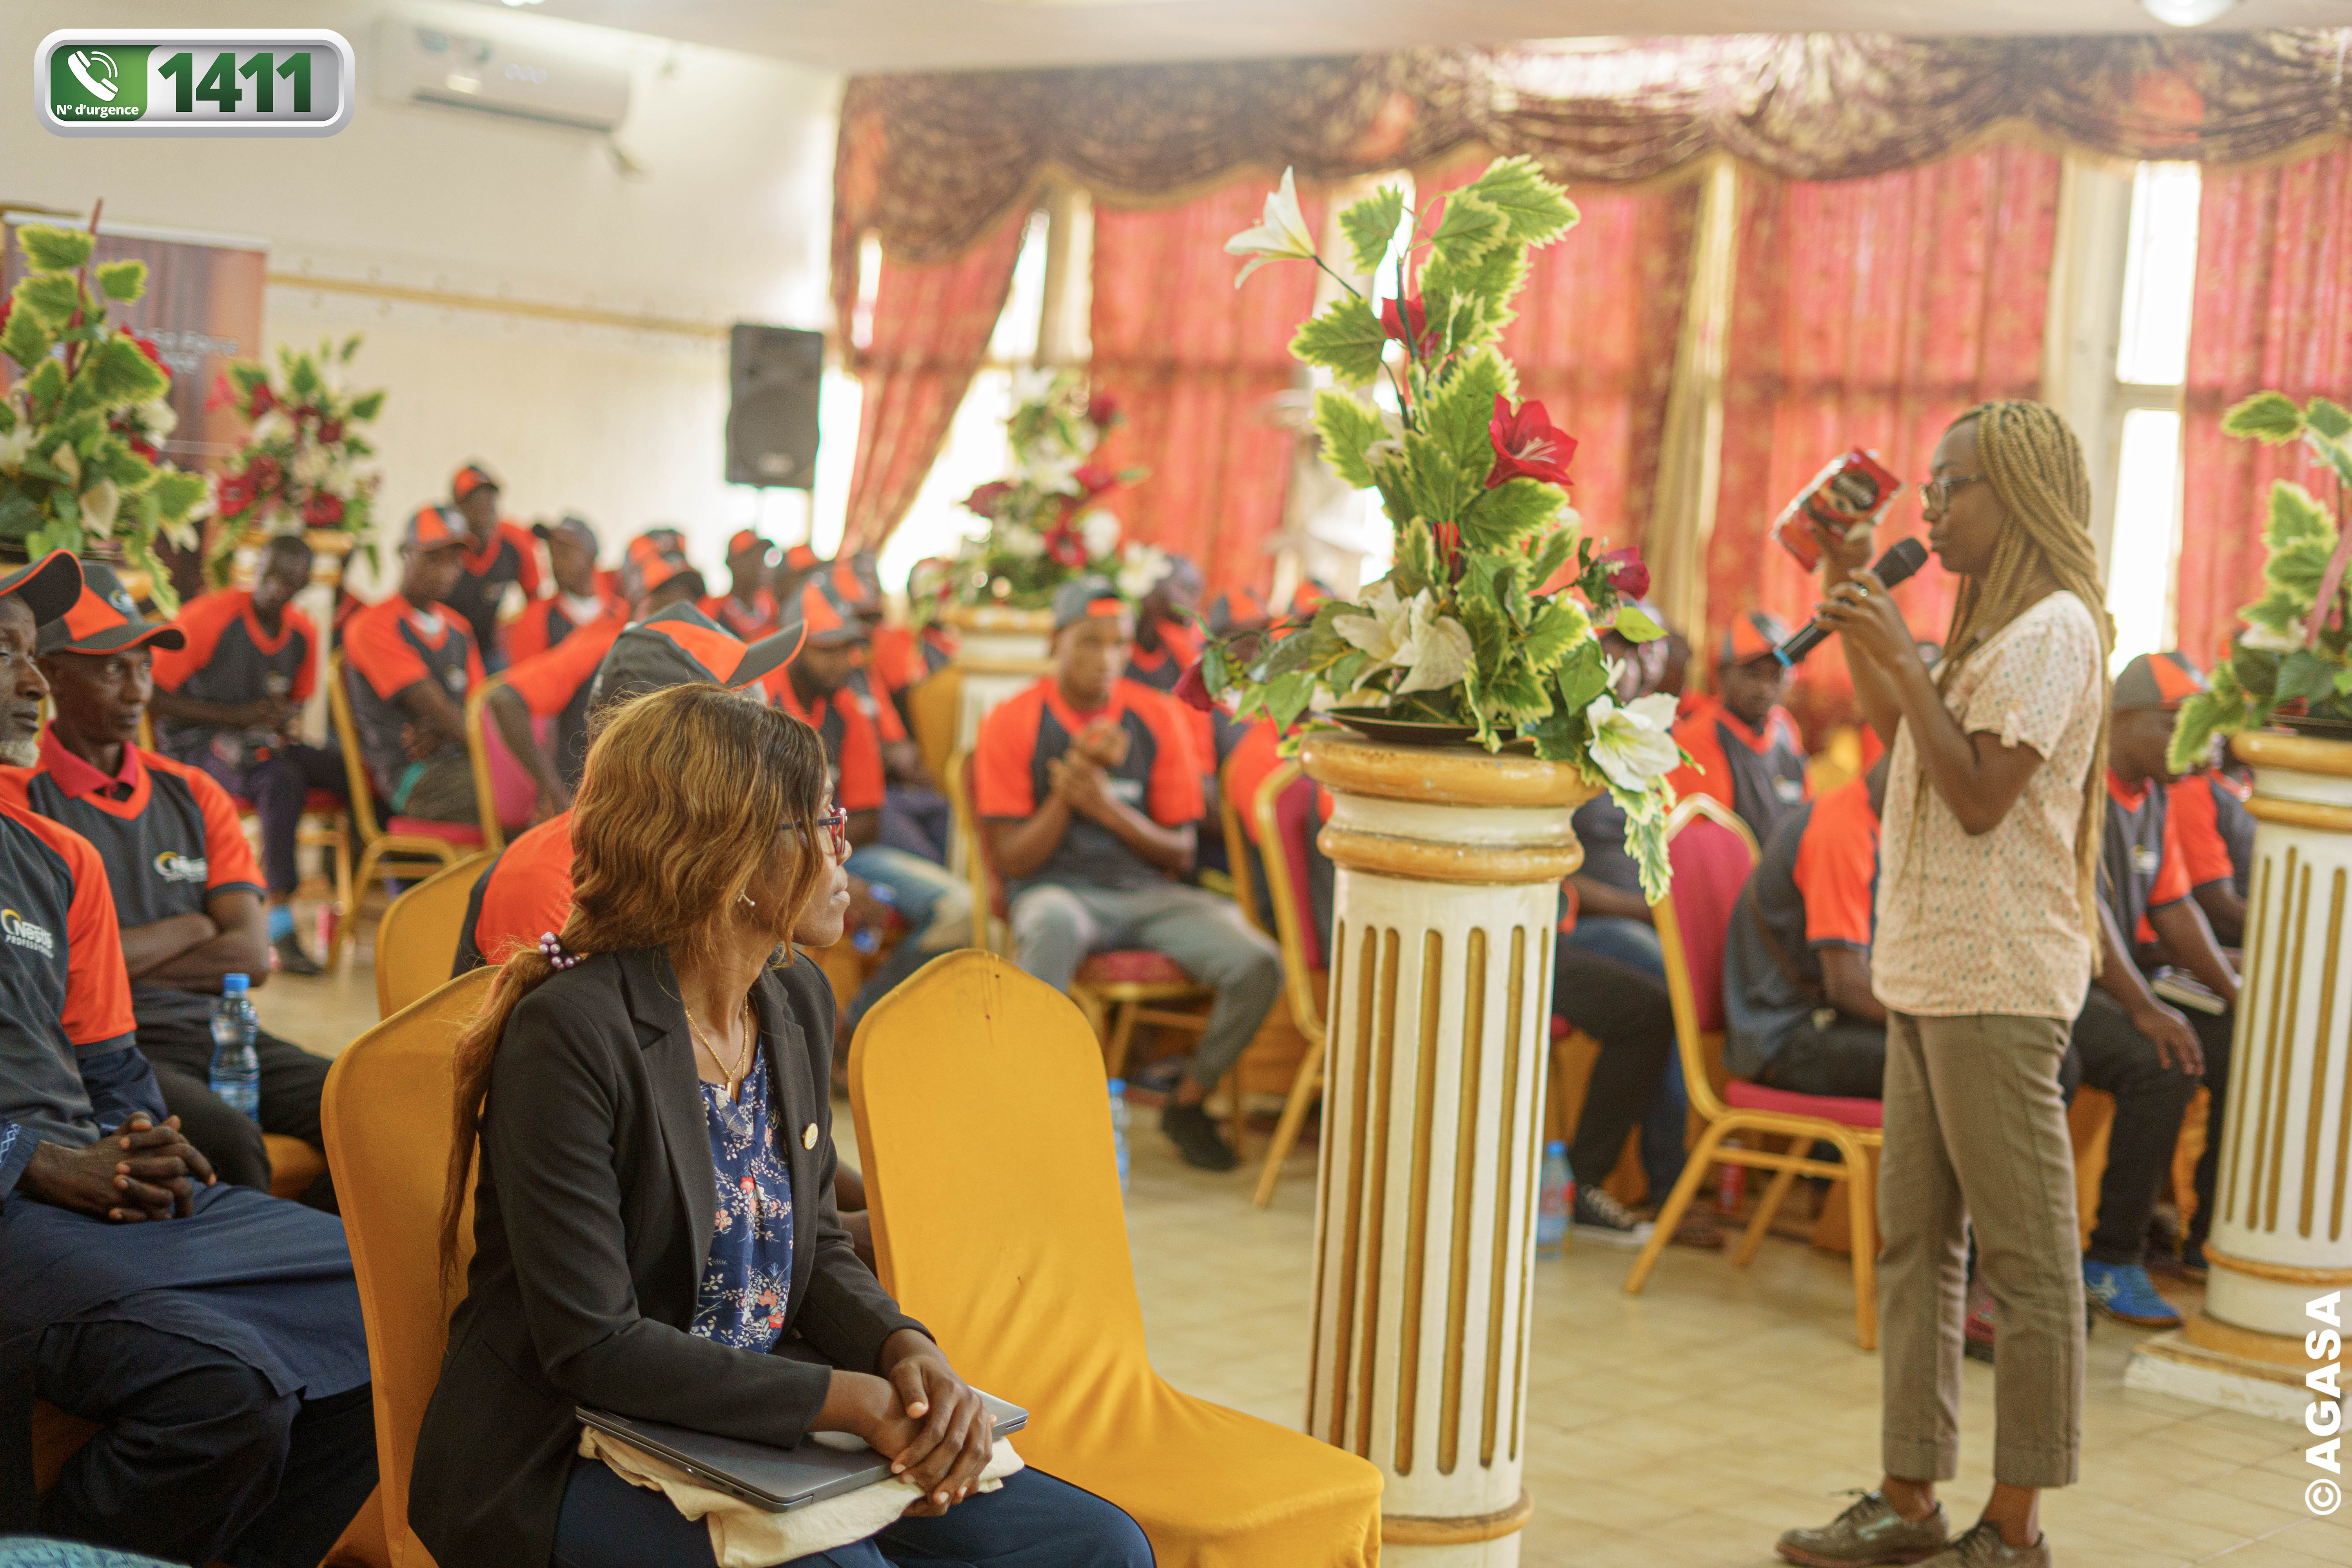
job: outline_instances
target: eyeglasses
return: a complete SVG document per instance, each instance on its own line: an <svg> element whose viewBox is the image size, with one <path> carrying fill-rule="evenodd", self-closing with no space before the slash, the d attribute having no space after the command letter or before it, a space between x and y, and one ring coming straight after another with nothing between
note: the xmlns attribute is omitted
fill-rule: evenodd
<svg viewBox="0 0 2352 1568"><path fill-rule="evenodd" d="M1929 510L1940 513L1948 507L1952 494L1961 487L1983 480L1990 476L1979 475L1953 476L1923 481L1917 486L1925 506Z"/></svg>
<svg viewBox="0 0 2352 1568"><path fill-rule="evenodd" d="M849 852L847 827L850 813L837 805L816 818L817 826L825 830L829 837L832 851L835 858L845 858ZM799 825L788 823L783 826L797 829Z"/></svg>

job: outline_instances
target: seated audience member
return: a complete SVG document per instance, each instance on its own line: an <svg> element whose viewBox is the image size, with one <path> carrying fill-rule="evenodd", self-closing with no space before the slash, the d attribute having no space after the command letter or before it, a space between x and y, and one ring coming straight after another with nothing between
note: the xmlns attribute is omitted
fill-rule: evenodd
<svg viewBox="0 0 2352 1568"><path fill-rule="evenodd" d="M1790 674L1773 650L1790 634L1774 616L1752 610L1736 616L1722 643L1717 670L1717 695L1688 700L1674 735L1693 760L1669 775L1678 797L1705 793L1742 817L1760 844L1769 840L1781 819L1806 797L1806 752L1795 721L1779 704Z"/></svg>
<svg viewBox="0 0 2352 1568"><path fill-rule="evenodd" d="M373 1414L362 1321L341 1226L332 1217L215 1179L210 1163L182 1134L134 1041L131 1002L103 861L79 834L0 798L0 901L10 912L0 971L10 1005L0 1011L0 1422L22 1434L36 1397L102 1428L67 1462L33 1518L30 1473L0 1478L41 1533L189 1563L311 1564L320 1561L376 1484ZM76 563L62 552L0 579L0 679L11 700L0 716L0 759L26 767L38 761L37 710L47 688L36 664L37 623L61 617L80 594ZM8 1462L25 1464L20 1436Z"/></svg>
<svg viewBox="0 0 2352 1568"><path fill-rule="evenodd" d="M1200 642L1192 623L1204 587L1199 567L1183 556L1171 555L1164 572L1136 605L1133 649L1126 678L1164 693L1172 693L1186 669L1200 658Z"/></svg>
<svg viewBox="0 0 2352 1568"><path fill-rule="evenodd" d="M400 548L402 573L396 593L354 616L344 634L352 713L373 787L394 813L432 821L471 822L479 818L461 707L468 690L485 673L466 618L446 607L452 587L463 574L466 542L446 509L427 506L410 519Z"/></svg>
<svg viewBox="0 0 2352 1568"><path fill-rule="evenodd" d="M649 617L675 605L691 604L703 596L703 578L682 556L653 555L630 560L624 565L617 612L586 624L557 645L509 667L503 682L491 689L484 703L508 747L531 775L537 793L536 820L566 810L577 784L588 742L589 712L595 675L612 647L635 618ZM545 742L536 733L534 721L547 721Z"/></svg>
<svg viewBox="0 0 2352 1568"><path fill-rule="evenodd" d="M2100 879L2104 956L2099 973L2072 1031L2069 1068L2083 1084L2110 1092L2117 1102L2096 1223L2084 1263L2086 1297L2113 1318L2142 1326L2177 1327L2179 1315L2155 1289L2144 1268L2149 1221L2170 1169L2182 1116L2201 1076L2210 1093L2210 1126L2223 1126L2238 982L2191 895L2187 860L2168 809L2167 751L2179 702L2197 688L2158 679L2149 657L2133 659L2114 680L2107 806ZM2135 961L2142 945L2184 969L2225 1005L2220 1012L2173 1008L2151 990L2152 971ZM2201 1268L2203 1238L2210 1229L2220 1139L2215 1137L2196 1170L2197 1215L2184 1245L2184 1262Z"/></svg>
<svg viewBox="0 0 2352 1568"><path fill-rule="evenodd" d="M728 595L706 596L699 604L703 614L721 628L746 642L757 641L777 628L777 601L770 587L772 544L751 529L738 531L728 542L726 562L730 584Z"/></svg>
<svg viewBox="0 0 2352 1568"><path fill-rule="evenodd" d="M811 1432L845 1432L892 1458L923 1494L910 1512L864 1542L823 1554L837 1565L1032 1561L1100 1568L1149 1568L1152 1553L1139 1528L1116 1508L1030 1468L979 1493L993 1428L977 1395L857 1258L835 1211L829 1080L834 1003L820 972L796 947L825 947L840 937L848 897L839 811L829 809L824 747L809 727L759 701L698 684L636 699L608 718L594 742L574 814L575 902L560 933L509 963L483 1013L458 1039L456 1070L460 1123L443 1212L443 1258L451 1258L478 1141L473 1256L444 1368L416 1441L410 1520L441 1568L615 1563L709 1568L716 1562L709 1526L579 1450L578 1405L789 1448Z"/></svg>
<svg viewBox="0 0 2352 1568"><path fill-rule="evenodd" d="M1723 1063L1729 1073L1793 1093L1854 1099L1882 1099L1885 1059L1885 1010L1872 992L1869 967L1879 826L1888 768L1883 761L1865 774L1801 805L1777 829L1734 908L1726 940L1724 978L1727 1027Z"/></svg>
<svg viewBox="0 0 2352 1568"><path fill-rule="evenodd" d="M302 976L320 973L320 966L304 952L295 933L291 898L299 884L298 837L307 794L316 789L345 796L348 778L340 751L305 744L299 738L302 709L315 688L317 629L291 602L310 580L313 552L299 534L273 537L263 549L253 590L217 590L189 602L172 624L186 640L183 647L152 643L156 749L179 763L201 769L225 790L251 802L258 819L271 949L279 970Z"/></svg>
<svg viewBox="0 0 2352 1568"><path fill-rule="evenodd" d="M597 562L600 546L593 528L580 517L566 515L554 523L535 523L530 532L545 545L555 591L547 598L532 600L503 630L508 666L517 665L563 642L575 630L605 622L627 619L628 605L618 593L599 585Z"/></svg>
<svg viewBox="0 0 2352 1568"><path fill-rule="evenodd" d="M840 559L807 585L821 590L838 616L859 634L844 689L861 705L877 732L881 747L887 791L881 809L879 842L888 847L943 867L952 811L906 726L903 700L870 653L869 637L883 626L885 611L873 552L862 550Z"/></svg>
<svg viewBox="0 0 2352 1568"><path fill-rule="evenodd" d="M1573 1221L1578 1237L1610 1246L1640 1247L1653 1233L1651 1222L1640 1220L1601 1184L1617 1165L1626 1142L1654 1101L1677 1049L1671 1005L1664 983L1628 964L1561 941L1555 946L1553 1013L1597 1040L1602 1048L1593 1067L1568 1155L1576 1179ZM1675 1238L1684 1245L1719 1247L1723 1240L1705 1205L1694 1205ZM1651 1199L1661 1203L1666 1193L1653 1177Z"/></svg>
<svg viewBox="0 0 2352 1568"><path fill-rule="evenodd" d="M495 478L478 461L459 468L452 479L452 504L465 549L462 570L446 601L466 622L488 671L502 670L509 660L499 616L510 584L519 587L526 603L540 597L541 577L536 543L530 532L499 515L500 487Z"/></svg>
<svg viewBox="0 0 2352 1568"><path fill-rule="evenodd" d="M1191 871L1204 805L1185 710L1161 693L1123 678L1134 634L1129 606L1103 579L1065 583L1054 598L1054 672L1000 705L983 720L974 752L975 797L993 868L1005 879L1019 963L1028 973L1066 992L1087 955L1112 949L1156 949L1218 994L1185 1076L1163 1112L1162 1126L1189 1164L1228 1171L1238 1160L1202 1103L1255 1036L1280 993L1279 949L1245 921L1231 900L1175 880Z"/></svg>
<svg viewBox="0 0 2352 1568"><path fill-rule="evenodd" d="M957 655L954 633L938 618L937 610L944 605L950 563L936 557L917 562L909 574L907 593L909 623L874 626L869 642L871 662L878 679L894 694L903 721L912 719L906 704L910 689L947 666Z"/></svg>
<svg viewBox="0 0 2352 1568"><path fill-rule="evenodd" d="M6 787L23 805L87 838L106 866L136 1018L138 1047L153 1068L168 1107L226 1181L268 1191L272 1171L261 1134L266 1130L322 1147L319 1100L331 1063L263 1030L256 1034L260 1076L259 1124L218 1099L209 1089L212 1010L226 973L244 973L257 988L268 980L269 956L258 871L232 800L205 773L136 746L151 689L149 647L180 645L177 627L143 622L109 566L92 562L84 567L85 590L73 610L41 629L37 648L56 710L29 772L9 774ZM303 1201L332 1210L332 1181L322 1173Z"/></svg>
<svg viewBox="0 0 2352 1568"><path fill-rule="evenodd" d="M906 925L905 934L889 958L870 976L845 1010L844 1029L853 1029L866 1009L946 947L968 942L971 934L969 885L930 858L891 847L880 840L886 786L882 743L872 714L848 687L866 637L861 622L846 618L819 582L804 585L800 608L805 640L780 679L769 682L777 700L793 717L814 727L824 740L835 802L847 816L853 925L883 935L894 909Z"/></svg>
<svg viewBox="0 0 2352 1568"><path fill-rule="evenodd" d="M1670 626L1663 642L1663 665L1655 688L1658 692L1677 697L1679 717L1687 717L1697 694L1686 690L1688 665L1692 650L1688 640L1679 629Z"/></svg>
<svg viewBox="0 0 2352 1568"><path fill-rule="evenodd" d="M2242 784L2217 766L2208 766L2176 779L2168 787L2169 818L2177 824L2193 895L2221 944L2232 948L2241 944L2252 868L2254 820L2246 808ZM2180 700L2204 688L2204 677L2185 654L2173 650L2152 658L2148 670L2167 700Z"/></svg>

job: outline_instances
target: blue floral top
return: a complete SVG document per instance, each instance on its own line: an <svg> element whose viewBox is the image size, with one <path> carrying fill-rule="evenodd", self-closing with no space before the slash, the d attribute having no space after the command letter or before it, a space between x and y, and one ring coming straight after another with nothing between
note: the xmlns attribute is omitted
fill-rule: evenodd
<svg viewBox="0 0 2352 1568"><path fill-rule="evenodd" d="M699 1284L691 1332L719 1342L764 1354L775 1345L784 1321L793 1267L793 1219L790 1173L776 1151L770 1111L766 1051L757 1049L739 1102L729 1100L725 1085L701 1082L716 1179L717 1208L710 1252Z"/></svg>

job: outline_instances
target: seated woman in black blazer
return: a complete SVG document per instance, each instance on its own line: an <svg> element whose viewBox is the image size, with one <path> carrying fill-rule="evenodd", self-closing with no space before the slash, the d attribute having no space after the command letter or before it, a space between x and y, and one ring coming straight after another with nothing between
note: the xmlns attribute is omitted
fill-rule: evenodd
<svg viewBox="0 0 2352 1568"><path fill-rule="evenodd" d="M444 1259L454 1258L459 1202L478 1136L474 1254L415 1458L409 1519L442 1568L678 1568L714 1563L708 1527L578 1453L578 1405L784 1447L819 1430L859 1436L927 1494L905 1517L870 1540L800 1561L856 1568L906 1562L1142 1568L1152 1555L1135 1523L1111 1504L1030 1469L989 1494L971 1490L992 1447L992 1420L928 1335L887 1296L836 1220L828 1087L835 1003L824 977L792 947L835 942L847 907L841 815L830 808L826 756L818 732L777 710L714 686L683 686L644 696L617 710L593 745L573 810L574 906L560 937L513 959L457 1051L457 1137L443 1223Z"/></svg>

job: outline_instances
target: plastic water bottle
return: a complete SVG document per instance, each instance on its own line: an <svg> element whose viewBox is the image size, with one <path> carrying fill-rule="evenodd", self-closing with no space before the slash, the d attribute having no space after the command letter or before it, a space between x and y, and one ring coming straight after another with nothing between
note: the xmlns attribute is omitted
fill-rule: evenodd
<svg viewBox="0 0 2352 1568"><path fill-rule="evenodd" d="M1129 1123L1129 1107L1125 1099L1126 1086L1124 1079L1108 1079L1110 1110L1119 1184L1123 1194L1129 1188L1130 1159L1128 1135Z"/></svg>
<svg viewBox="0 0 2352 1568"><path fill-rule="evenodd" d="M1539 1257L1560 1257L1572 1218L1575 1184L1568 1158L1568 1146L1564 1142L1553 1141L1546 1144L1541 1167L1538 1198L1537 1250Z"/></svg>
<svg viewBox="0 0 2352 1568"><path fill-rule="evenodd" d="M209 1088L224 1102L257 1122L259 1119L259 1070L255 1043L258 1022L248 994L249 977L242 973L228 973L222 978L222 994L213 1005L211 1030L215 1049L209 1070Z"/></svg>

